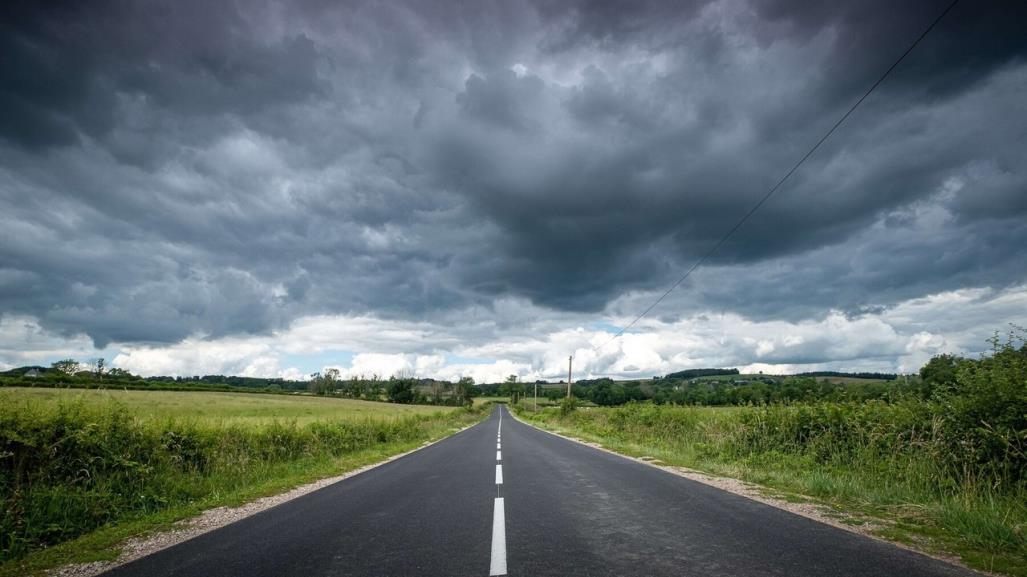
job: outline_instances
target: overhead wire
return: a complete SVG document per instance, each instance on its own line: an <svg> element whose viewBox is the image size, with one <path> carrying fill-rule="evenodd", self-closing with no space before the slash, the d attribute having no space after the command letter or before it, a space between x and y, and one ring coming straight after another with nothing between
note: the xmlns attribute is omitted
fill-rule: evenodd
<svg viewBox="0 0 1027 577"><path fill-rule="evenodd" d="M906 49L862 95L800 159L741 217L720 239L716 244L699 258L686 272L652 303L630 322L602 344L593 346L592 351L600 350L620 337L633 327L685 281L693 272L701 266L714 254L745 224L845 121L884 81L915 48L957 4L960 0L952 0Z"/></svg>

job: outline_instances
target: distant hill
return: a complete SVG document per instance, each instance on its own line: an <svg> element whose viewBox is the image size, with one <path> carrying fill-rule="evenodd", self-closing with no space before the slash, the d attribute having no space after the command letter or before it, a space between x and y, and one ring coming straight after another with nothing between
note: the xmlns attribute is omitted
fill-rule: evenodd
<svg viewBox="0 0 1027 577"><path fill-rule="evenodd" d="M53 371L53 369L40 366L24 366L10 369L6 371L0 372L0 376L13 377L20 377L32 371L41 374L45 374Z"/></svg>
<svg viewBox="0 0 1027 577"><path fill-rule="evenodd" d="M847 372L827 371L819 371L815 372L809 372L799 373L794 376L815 377L835 377L860 379L881 380L888 381L897 379L897 375L890 373L862 372L851 373Z"/></svg>
<svg viewBox="0 0 1027 577"><path fill-rule="evenodd" d="M720 368L702 368L700 369L690 369L667 374L662 378L669 379L689 379L698 377L732 375L738 375L739 371L735 368L728 369Z"/></svg>

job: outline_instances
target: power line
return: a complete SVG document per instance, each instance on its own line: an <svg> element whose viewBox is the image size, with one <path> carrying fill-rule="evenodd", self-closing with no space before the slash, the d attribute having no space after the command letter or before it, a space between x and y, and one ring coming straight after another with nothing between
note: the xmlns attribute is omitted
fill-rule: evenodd
<svg viewBox="0 0 1027 577"><path fill-rule="evenodd" d="M710 257L749 220L751 216L765 204L783 184L836 130L889 75L905 58L953 8L960 0L953 0L948 5L877 80L834 124L785 174L717 243L698 260L668 289L626 326L621 329L612 337L600 345L594 346L593 350L601 349L621 336L656 307Z"/></svg>

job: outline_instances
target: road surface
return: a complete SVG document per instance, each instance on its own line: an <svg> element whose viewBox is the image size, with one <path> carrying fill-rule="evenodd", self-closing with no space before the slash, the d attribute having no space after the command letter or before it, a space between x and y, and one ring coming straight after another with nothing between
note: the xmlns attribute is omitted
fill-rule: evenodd
<svg viewBox="0 0 1027 577"><path fill-rule="evenodd" d="M787 576L794 577L869 576L892 577L969 576L978 574L934 559L835 528L626 459L551 435L516 421L500 406L487 420L434 445L312 493L110 571L110 577L452 576L510 575L515 576Z"/></svg>

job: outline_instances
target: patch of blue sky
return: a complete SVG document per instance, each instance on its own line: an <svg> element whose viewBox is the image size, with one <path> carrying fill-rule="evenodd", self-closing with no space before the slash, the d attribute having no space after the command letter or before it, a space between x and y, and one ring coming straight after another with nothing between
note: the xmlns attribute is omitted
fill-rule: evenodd
<svg viewBox="0 0 1027 577"><path fill-rule="evenodd" d="M347 351L321 351L323 352L308 354L286 354L281 357L280 364L282 368L290 368L294 367L298 369L303 373L308 375L317 372L321 371L328 366L337 366L344 367L350 365L355 354Z"/></svg>
<svg viewBox="0 0 1027 577"><path fill-rule="evenodd" d="M622 328L606 321L596 321L587 324L585 328L589 330L597 330L612 334L618 333Z"/></svg>

